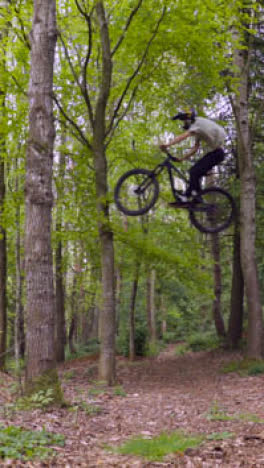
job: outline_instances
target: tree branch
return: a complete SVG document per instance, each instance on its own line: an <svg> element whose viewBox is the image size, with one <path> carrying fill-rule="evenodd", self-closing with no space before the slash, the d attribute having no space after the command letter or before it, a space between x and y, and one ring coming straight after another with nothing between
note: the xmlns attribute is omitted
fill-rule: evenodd
<svg viewBox="0 0 264 468"><path fill-rule="evenodd" d="M107 140L105 144L105 147L107 147L110 143L112 139L113 135L115 131L118 127L120 122L122 121L129 111L130 109L130 107L134 99L139 86L137 84L133 90L131 94L130 98L126 107L124 111L118 118L115 122L107 136L108 136Z"/></svg>
<svg viewBox="0 0 264 468"><path fill-rule="evenodd" d="M133 80L138 74L144 63L151 45L158 32L159 27L164 17L166 11L166 7L164 7L161 15L157 23L153 33L147 44L146 48L141 59L132 75L131 75L127 81L126 85L120 98L115 109L111 120L107 130L106 135L110 134L114 125L114 122L117 117L120 108L129 89Z"/></svg>
<svg viewBox="0 0 264 468"><path fill-rule="evenodd" d="M76 83L82 91L82 87L79 81L79 78L75 70L73 65L67 48L61 33L59 31L58 36L62 44L67 61L71 70L73 76Z"/></svg>
<svg viewBox="0 0 264 468"><path fill-rule="evenodd" d="M73 119L70 118L63 108L55 94L53 92L53 99L55 102L59 110L64 117L67 122L76 130L78 135L79 135L80 139L79 141L80 141L84 144L90 149L91 149L91 145L87 138L85 136L81 129L76 123Z"/></svg>
<svg viewBox="0 0 264 468"><path fill-rule="evenodd" d="M139 0L138 4L136 6L132 11L130 15L127 20L126 24L123 30L123 32L114 48L113 49L111 53L111 56L112 58L122 43L125 37L127 31L131 23L133 18L136 14L140 7L143 1L144 0Z"/></svg>
<svg viewBox="0 0 264 468"><path fill-rule="evenodd" d="M19 15L19 10L16 6L14 9L14 10L17 16L17 18L21 28L22 40L20 36L20 38L25 44L29 50L31 49L31 45L27 35L25 31L24 23L22 19ZM18 36L19 38L19 35Z"/></svg>
<svg viewBox="0 0 264 468"><path fill-rule="evenodd" d="M105 111L110 92L112 73L112 66L110 46L110 42L108 29L103 2L98 1L96 5L97 16L100 26L100 31L102 51L102 79L97 100L95 120L97 124L97 132L99 132L97 136L98 138L100 133L103 132L100 136L102 140L105 138L105 130L104 126L105 118Z"/></svg>
<svg viewBox="0 0 264 468"><path fill-rule="evenodd" d="M93 111L89 95L87 84L87 70L91 55L92 51L92 32L91 17L91 13L90 15L83 9L82 9L78 0L75 0L76 5L79 11L83 17L84 17L88 27L88 51L86 55L84 64L82 68L82 90L85 101L87 106L90 123L92 128L94 127L94 120Z"/></svg>

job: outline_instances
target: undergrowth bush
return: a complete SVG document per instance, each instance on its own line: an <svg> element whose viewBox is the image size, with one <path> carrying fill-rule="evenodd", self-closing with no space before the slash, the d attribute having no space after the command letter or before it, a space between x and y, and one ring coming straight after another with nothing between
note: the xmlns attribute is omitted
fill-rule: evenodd
<svg viewBox="0 0 264 468"><path fill-rule="evenodd" d="M45 430L39 431L35 431L25 430L21 427L11 426L4 428L0 426L0 460L9 459L14 459L26 461L32 459L42 460L52 455L53 453L51 446L64 446L64 436L57 434L46 432Z"/></svg>
<svg viewBox="0 0 264 468"><path fill-rule="evenodd" d="M222 345L222 340L213 333L211 332L197 332L187 337L185 343L181 344L176 347L176 355L182 355L189 351L195 352L202 351L210 351L218 348Z"/></svg>
<svg viewBox="0 0 264 468"><path fill-rule="evenodd" d="M235 372L236 372L242 376L252 376L262 374L264 373L264 360L263 360L241 359L243 360L238 360L232 361L227 364L222 368L222 372L226 373Z"/></svg>
<svg viewBox="0 0 264 468"><path fill-rule="evenodd" d="M136 327L135 332L135 352L136 356L143 356L146 354L147 348L147 332L145 328L141 327ZM129 334L128 330L126 330L121 332L116 341L117 353L127 357L129 356Z"/></svg>
<svg viewBox="0 0 264 468"><path fill-rule="evenodd" d="M197 333L190 335L187 339L187 344L190 350L192 351L196 351L211 350L216 349L220 346L221 342L221 341L216 335L209 332L205 333Z"/></svg>

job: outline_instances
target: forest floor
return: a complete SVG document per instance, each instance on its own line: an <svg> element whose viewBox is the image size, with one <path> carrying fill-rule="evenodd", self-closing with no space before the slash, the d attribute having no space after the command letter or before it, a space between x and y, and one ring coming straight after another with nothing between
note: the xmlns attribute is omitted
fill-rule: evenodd
<svg viewBox="0 0 264 468"><path fill-rule="evenodd" d="M119 386L110 389L104 388L96 380L97 362L95 358L82 358L66 362L59 369L66 400L72 404L75 411L65 408L46 411L35 409L30 411L0 412L0 425L16 425L27 429L40 430L44 427L48 431L65 435L65 447L55 447L56 456L48 462L24 462L0 461L0 466L53 467L141 467L186 467L190 468L245 467L264 467L264 375L242 377L237 373L222 373L223 365L241 356L221 351L190 353L180 356L175 355L175 346L170 346L155 359L141 359L131 364L124 358L117 359L117 371ZM188 449L182 454L176 453L167 455L162 461L153 462L136 456L119 454L106 448L119 445L133 436L141 435L150 438L165 431L169 432L179 430L192 434L223 434L223 440L206 440L197 449ZM0 374L3 384L0 390L0 406L10 402L10 393L11 377Z"/></svg>

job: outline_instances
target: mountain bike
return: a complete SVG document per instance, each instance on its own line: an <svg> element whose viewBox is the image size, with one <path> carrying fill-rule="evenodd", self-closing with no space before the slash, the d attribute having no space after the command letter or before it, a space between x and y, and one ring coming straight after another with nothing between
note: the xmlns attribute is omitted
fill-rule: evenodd
<svg viewBox="0 0 264 468"><path fill-rule="evenodd" d="M200 191L198 196L190 198L189 203L181 203L180 190L176 189L174 180L175 176L188 183L187 177L172 163L180 160L166 152L167 157L152 170L137 168L131 170L123 174L117 182L114 193L114 199L119 210L125 214L131 216L143 215L152 209L156 202L159 195L159 184L157 177L166 169L172 193L178 208L187 209L191 223L199 230L204 233L216 233L224 230L229 227L234 218L235 212L235 204L231 195L225 190L221 188L213 186Z"/></svg>

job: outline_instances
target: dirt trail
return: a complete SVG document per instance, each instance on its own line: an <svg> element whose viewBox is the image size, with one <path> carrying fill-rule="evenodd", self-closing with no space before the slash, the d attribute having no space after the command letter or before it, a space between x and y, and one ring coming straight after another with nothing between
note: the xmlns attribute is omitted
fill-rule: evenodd
<svg viewBox="0 0 264 468"><path fill-rule="evenodd" d="M259 420L264 420L264 376L242 377L236 374L224 374L221 370L223 364L238 357L221 351L192 353L182 356L175 356L175 346L171 346L156 359L143 359L130 364L123 358L118 359L118 377L120 386L109 390L103 390L94 380L96 376L96 360L81 359L65 363L60 369L66 399L72 403L76 402L79 406L78 412L67 409L55 410L44 413L39 410L17 413L4 421L28 428L41 429L44 425L46 430L66 434L66 446L57 450L57 457L48 465L37 463L8 465L12 466L97 467L186 467L191 468L244 467L253 468L264 467L264 425ZM179 429L191 433L207 434L229 432L234 434L233 438L217 441L208 441L196 450L187 450L185 455L171 454L161 463L147 462L137 457L117 455L104 449L105 445L115 446L132 436L141 434L148 438L163 431L173 431ZM87 408L100 408L100 412L87 415ZM219 413L225 416L223 421L219 421ZM3 396L3 391L0 395L0 401ZM0 466L7 466L4 462Z"/></svg>

